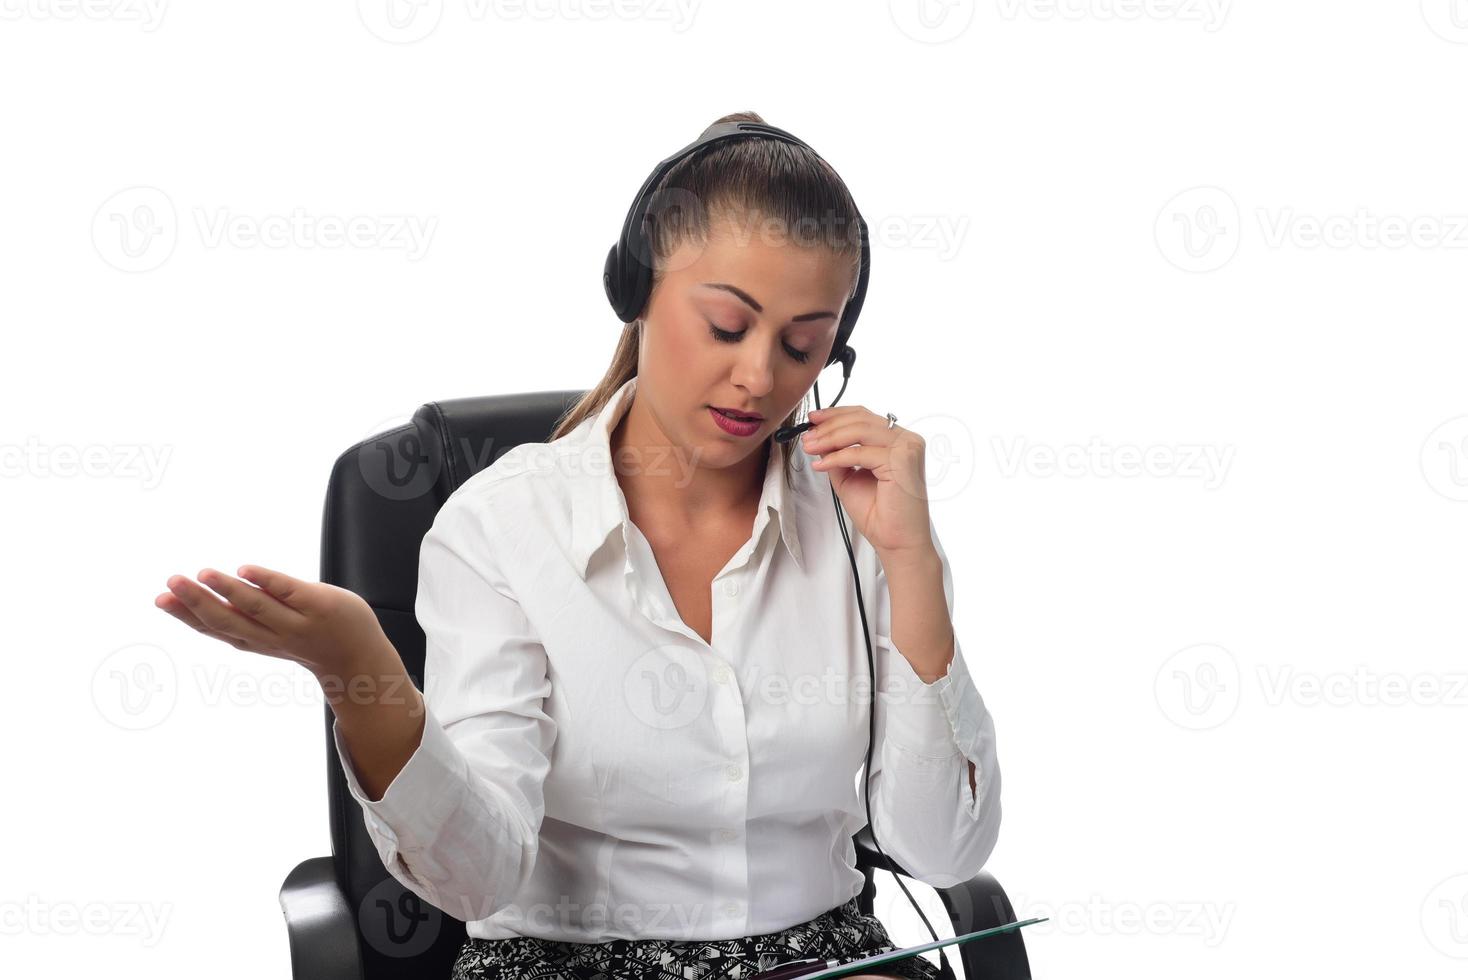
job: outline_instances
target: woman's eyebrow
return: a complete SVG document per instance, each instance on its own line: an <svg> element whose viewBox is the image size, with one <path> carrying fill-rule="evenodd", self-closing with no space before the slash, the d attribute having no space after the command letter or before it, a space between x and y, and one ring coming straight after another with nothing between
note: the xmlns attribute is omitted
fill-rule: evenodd
<svg viewBox="0 0 1468 980"><path fill-rule="evenodd" d="M700 284L704 287L723 290L733 294L757 312L763 312L762 305L742 289L731 284L723 283L708 282ZM800 315L792 318L791 322L805 322L829 318L834 320L837 314L827 311L819 311Z"/></svg>

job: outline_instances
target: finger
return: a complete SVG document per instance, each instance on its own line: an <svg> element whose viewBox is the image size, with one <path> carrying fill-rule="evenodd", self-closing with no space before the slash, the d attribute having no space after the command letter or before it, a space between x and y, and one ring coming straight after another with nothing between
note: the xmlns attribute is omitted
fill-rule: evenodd
<svg viewBox="0 0 1468 980"><path fill-rule="evenodd" d="M224 641L240 649L250 649L244 640L219 633L202 623L174 593L168 591L155 598L155 605L193 629L206 636Z"/></svg>
<svg viewBox="0 0 1468 980"><path fill-rule="evenodd" d="M880 415L871 409L863 405L844 405L813 410L808 413L808 417L818 422L853 417L863 417L880 422L885 425L887 421L885 415Z"/></svg>
<svg viewBox="0 0 1468 980"><path fill-rule="evenodd" d="M281 603L302 614L306 611L305 598L309 591L305 587L306 583L285 573L259 566L243 565L237 571L240 576L260 587Z"/></svg>
<svg viewBox="0 0 1468 980"><path fill-rule="evenodd" d="M812 469L825 470L844 467L849 468L858 466L870 471L882 478L890 471L891 453L887 447L859 445L845 448L824 455L812 464Z"/></svg>
<svg viewBox="0 0 1468 980"><path fill-rule="evenodd" d="M879 446L889 446L896 441L896 429L887 429L885 425L879 425L860 418L848 421L841 421L828 430L824 425L809 433L811 438L802 445L808 452L819 452L847 447L858 443Z"/></svg>
<svg viewBox="0 0 1468 980"><path fill-rule="evenodd" d="M169 579L167 584L175 596L184 603L197 619L207 628L226 635L239 638L264 649L270 649L278 645L279 638L272 632L226 604L203 587L182 575L175 575Z"/></svg>
<svg viewBox="0 0 1468 980"><path fill-rule="evenodd" d="M842 418L856 411L863 411L865 407L858 405L845 405L816 409L807 413L808 418L819 423Z"/></svg>
<svg viewBox="0 0 1468 980"><path fill-rule="evenodd" d="M283 634L300 625L303 619L302 614L266 591L207 567L199 573L198 580L224 597L233 607L277 634Z"/></svg>

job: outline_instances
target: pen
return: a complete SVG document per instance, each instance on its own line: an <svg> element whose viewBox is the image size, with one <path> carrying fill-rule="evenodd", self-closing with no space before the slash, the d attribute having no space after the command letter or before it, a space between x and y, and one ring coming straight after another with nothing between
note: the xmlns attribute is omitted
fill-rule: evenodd
<svg viewBox="0 0 1468 980"><path fill-rule="evenodd" d="M788 980L809 975L824 976L834 975L843 977L864 971L865 967L882 965L945 946L975 941L981 938L1013 931L1028 925L1047 920L1047 917L1033 917L1020 921L1007 923L949 938L940 939L904 949L889 950L846 961L809 958L785 964L753 975L752 980Z"/></svg>

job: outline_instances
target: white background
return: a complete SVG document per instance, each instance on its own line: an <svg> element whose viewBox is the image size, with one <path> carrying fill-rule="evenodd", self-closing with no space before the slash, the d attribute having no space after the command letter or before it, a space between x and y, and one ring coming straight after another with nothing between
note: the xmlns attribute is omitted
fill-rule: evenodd
<svg viewBox="0 0 1468 980"><path fill-rule="evenodd" d="M3 720L8 769L0 927L7 976L288 976L279 885L297 861L329 852L321 701L303 670L200 637L152 605L169 575L258 563L315 578L323 491L336 454L437 398L591 386L603 373L618 331L599 282L603 259L634 192L653 165L722 114L750 109L807 140L843 174L878 239L847 403L893 412L929 440L934 519L955 568L957 631L997 725L1005 824L989 865L1022 915L1051 917L1025 932L1036 977L1461 976L1468 958L1468 858L1464 842L1464 546L1468 539L1468 344L1463 303L1468 230L1462 98L1468 78L1468 2L1028 0L833 3L625 0L624 4L429 2L393 26L380 2L209 4L0 0L0 219L4 592L11 680ZM885 882L877 910L899 944L928 938L900 892ZM361 238L328 248L308 229L356 218ZM941 930L949 925L929 888L913 885Z"/></svg>

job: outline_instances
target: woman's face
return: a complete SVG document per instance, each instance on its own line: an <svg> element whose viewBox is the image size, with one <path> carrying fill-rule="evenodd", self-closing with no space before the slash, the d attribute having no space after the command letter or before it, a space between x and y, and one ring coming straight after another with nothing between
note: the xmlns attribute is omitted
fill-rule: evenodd
<svg viewBox="0 0 1468 980"><path fill-rule="evenodd" d="M665 262L665 274L649 299L640 346L638 395L673 445L690 452L693 464L718 468L735 463L763 444L813 385L831 351L844 305L854 285L849 263L825 248L797 244L761 231L765 226L756 220L732 225L726 220L714 223L706 244L685 243ZM735 434L717 424L712 406L763 416L751 435Z"/></svg>

